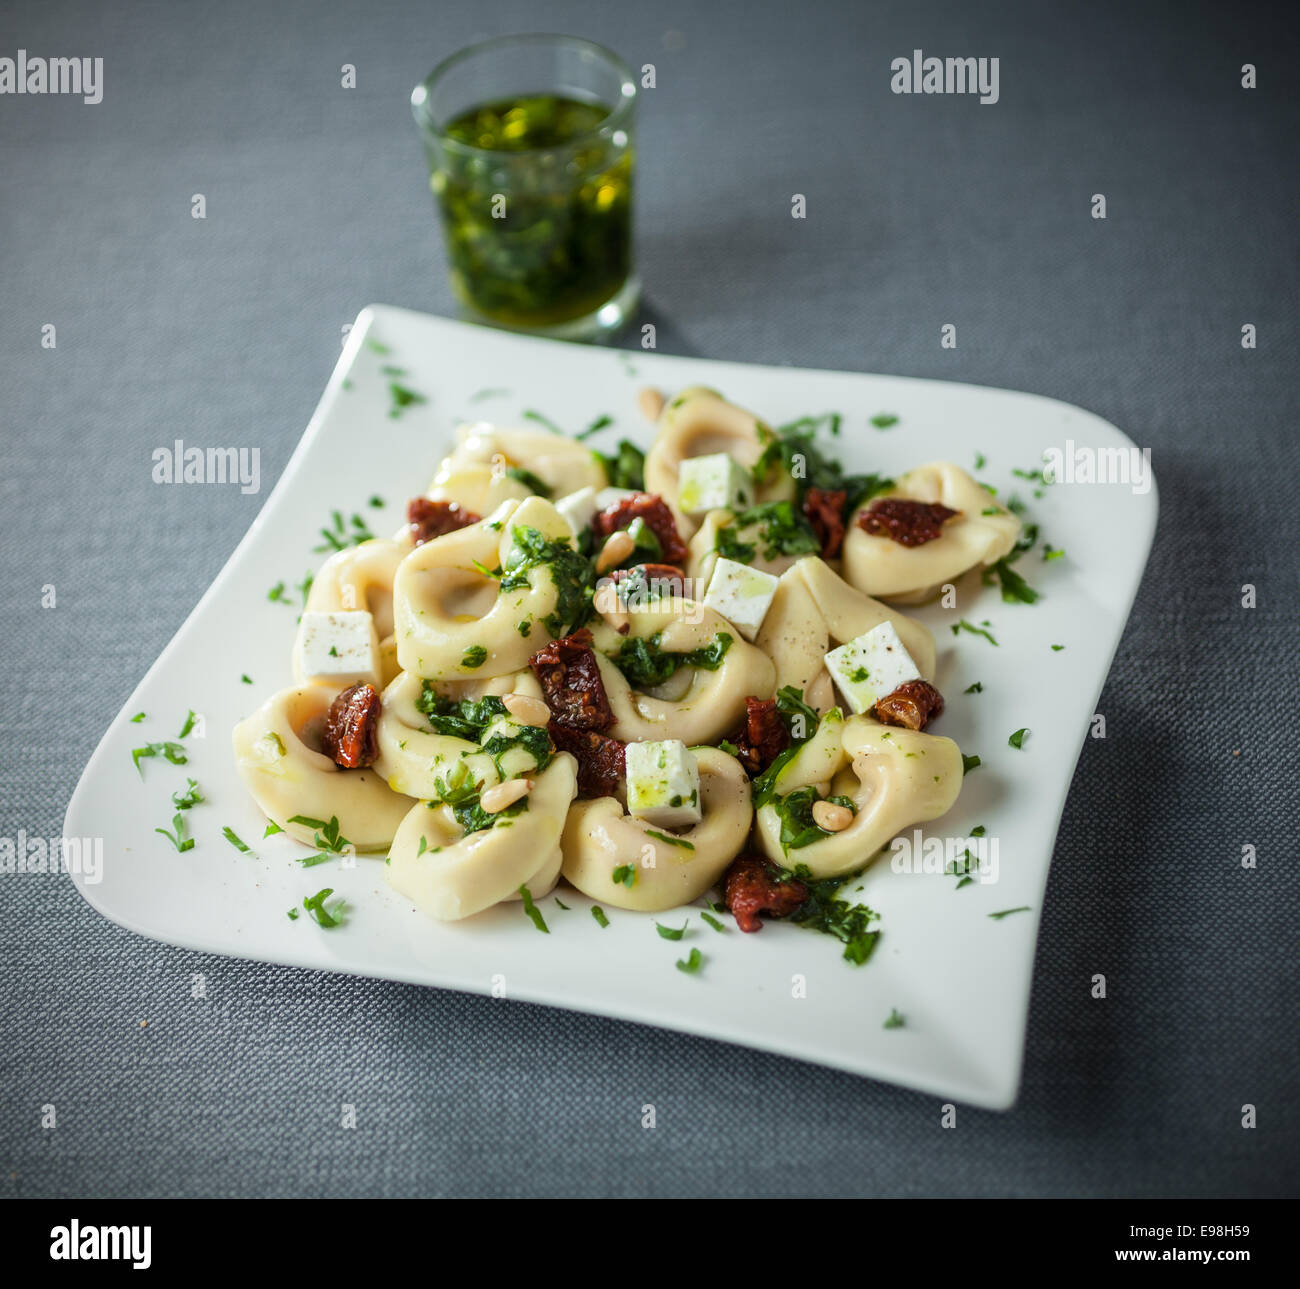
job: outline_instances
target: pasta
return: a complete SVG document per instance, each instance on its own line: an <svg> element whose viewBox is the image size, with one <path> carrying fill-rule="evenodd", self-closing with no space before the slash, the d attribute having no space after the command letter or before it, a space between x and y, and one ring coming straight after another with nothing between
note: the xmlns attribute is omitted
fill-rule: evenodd
<svg viewBox="0 0 1300 1289"><path fill-rule="evenodd" d="M905 475L884 496L944 505L957 513L935 540L913 547L865 532L856 521L878 497L860 507L849 526L844 543L844 564L849 581L867 593L906 603L918 603L934 597L942 587L977 565L989 566L1010 553L1020 532L1020 523L965 471L948 462L921 466Z"/></svg>
<svg viewBox="0 0 1300 1289"><path fill-rule="evenodd" d="M604 906L660 913L721 890L730 909L737 874L783 896L755 906L776 917L802 882L835 880L864 869L900 831L943 815L959 796L964 762L956 743L925 728L943 713L930 630L896 606L918 602L969 570L996 564L1017 548L1020 522L967 473L947 462L919 467L893 482L848 475L815 450L807 428L776 430L711 390L695 387L662 404L649 454L624 441L614 459L553 433L468 424L394 538L365 540L330 555L312 581L293 650L294 685L275 694L234 729L236 767L261 812L298 842L320 845L322 828L345 849L382 854L389 886L436 921L463 920L513 900L535 901L563 882Z"/></svg>

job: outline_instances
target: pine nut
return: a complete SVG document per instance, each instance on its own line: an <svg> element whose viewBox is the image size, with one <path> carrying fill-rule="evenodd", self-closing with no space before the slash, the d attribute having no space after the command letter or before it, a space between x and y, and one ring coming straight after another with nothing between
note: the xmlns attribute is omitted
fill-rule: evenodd
<svg viewBox="0 0 1300 1289"><path fill-rule="evenodd" d="M651 387L645 387L638 392L638 405L642 413L649 422L657 422L662 412L665 400L664 395L658 390Z"/></svg>
<svg viewBox="0 0 1300 1289"><path fill-rule="evenodd" d="M523 694L511 693L503 696L502 701L507 710L515 720L524 725L545 727L550 721L550 711L545 701Z"/></svg>
<svg viewBox="0 0 1300 1289"><path fill-rule="evenodd" d="M824 800L815 802L811 811L814 822L825 831L835 833L845 830L854 820L854 812L846 807Z"/></svg>
<svg viewBox="0 0 1300 1289"><path fill-rule="evenodd" d="M626 634L630 627L630 617L618 595L617 584L613 582L606 582L598 587L593 598L593 606L607 624L620 634Z"/></svg>
<svg viewBox="0 0 1300 1289"><path fill-rule="evenodd" d="M619 530L610 535L602 549L596 563L596 573L604 573L622 563L635 549L635 539L625 530Z"/></svg>
<svg viewBox="0 0 1300 1289"><path fill-rule="evenodd" d="M485 813L496 814L510 806L528 794L534 787L533 781L525 778L516 778L497 784L483 791L480 797L480 804Z"/></svg>

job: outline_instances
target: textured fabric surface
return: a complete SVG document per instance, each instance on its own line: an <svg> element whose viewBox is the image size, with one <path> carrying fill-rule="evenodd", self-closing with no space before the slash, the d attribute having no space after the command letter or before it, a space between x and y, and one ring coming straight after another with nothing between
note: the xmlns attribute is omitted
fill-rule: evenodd
<svg viewBox="0 0 1300 1289"><path fill-rule="evenodd" d="M0 53L104 57L104 102L0 96L0 410L4 641L0 835L58 835L66 802L102 730L224 563L287 459L338 353L341 327L371 301L453 313L407 93L434 61L477 37L513 30L572 30L657 68L640 113L639 257L663 352L952 378L1043 393L1092 408L1150 447L1163 501L1159 533L1138 603L1101 701L1109 736L1084 746L1054 857L1035 971L1023 1094L1008 1115L962 1110L946 1130L935 1099L772 1056L548 1008L194 955L147 941L102 920L62 877L0 877L0 1194L365 1195L1294 1194L1298 1179L1295 756L1297 602L1296 189L1295 6L1078 4L464 3L22 3L5 5ZM149 451L175 437L261 446L263 493L154 487ZM889 60L912 51L1000 57L1000 102L890 94ZM357 1106L357 1129L338 1128L341 1102ZM957 324L958 349L940 349L940 325ZM807 195L808 219L790 219L791 194ZM1110 982L1105 1003L1088 996L1095 972ZM1259 88L1240 88L1245 62L1258 64ZM190 218L191 194L206 195L207 220ZM1090 218L1092 194L1106 194L1108 219ZM190 998L192 974L206 975L208 998ZM357 88L340 88L342 64L357 66Z"/></svg>

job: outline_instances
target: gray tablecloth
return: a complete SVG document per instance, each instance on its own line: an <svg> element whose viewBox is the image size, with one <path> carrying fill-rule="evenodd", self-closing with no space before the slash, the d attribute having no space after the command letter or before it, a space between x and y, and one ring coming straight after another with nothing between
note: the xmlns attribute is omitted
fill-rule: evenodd
<svg viewBox="0 0 1300 1289"><path fill-rule="evenodd" d="M1164 504L1154 556L1103 698L1109 736L1084 747L1056 850L1036 967L1023 1095L1009 1115L966 1111L945 1131L935 1099L772 1056L546 1008L196 955L148 942L101 919L63 878L0 877L0 1194L362 1195L447 1194L1294 1194L1298 1179L1295 771L1297 592L1296 28L1294 6L1078 4L455 3L105 4L6 4L0 55L102 56L103 102L0 95L0 408L3 426L3 836L58 834L67 798L104 727L227 558L266 495L153 486L148 452L173 438L261 445L266 484L283 467L339 351L340 327L372 300L453 313L408 97L411 85L447 52L490 33L544 28L586 34L657 70L640 110L639 243L649 307L665 352L953 378L1040 392L1093 408L1151 448ZM890 60L913 51L1000 58L1000 102L890 93ZM357 1106L357 1130L337 1127L343 1101ZM1089 997L1094 972L1109 977L1106 1002ZM939 348L945 322L958 325L958 349ZM807 220L789 218L794 192L807 196ZM207 1000L190 998L194 972L207 976ZM207 220L191 219L192 194L206 195ZM640 1126L644 1102L658 1106L657 1129ZM1240 87L1246 62L1258 64L1258 88Z"/></svg>

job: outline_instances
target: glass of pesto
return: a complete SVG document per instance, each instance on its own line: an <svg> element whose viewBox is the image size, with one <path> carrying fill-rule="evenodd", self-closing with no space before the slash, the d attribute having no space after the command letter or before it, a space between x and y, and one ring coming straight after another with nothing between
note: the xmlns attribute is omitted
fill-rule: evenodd
<svg viewBox="0 0 1300 1289"><path fill-rule="evenodd" d="M631 208L636 87L631 72L615 54L587 40L553 34L499 37L470 47L444 60L412 93L410 104L428 156L431 187L441 212L452 286L471 317L507 328L567 339L593 339L613 333L626 321L640 294L633 263Z"/></svg>

